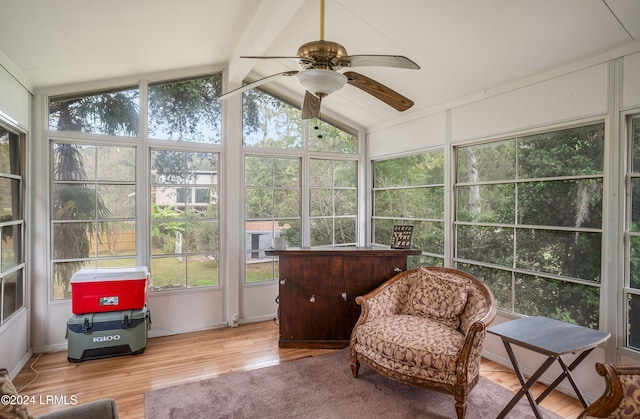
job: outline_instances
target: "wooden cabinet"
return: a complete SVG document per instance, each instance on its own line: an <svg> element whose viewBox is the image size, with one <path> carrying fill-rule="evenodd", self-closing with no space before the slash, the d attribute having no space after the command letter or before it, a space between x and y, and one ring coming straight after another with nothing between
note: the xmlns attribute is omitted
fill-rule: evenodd
<svg viewBox="0 0 640 419"><path fill-rule="evenodd" d="M421 250L414 249L335 248L327 249L303 249L273 250L267 251L267 255L279 256L279 323L280 331L279 346L289 348L342 348L348 346L352 330L360 314L360 306L355 303L355 298L371 291L398 272L407 269L407 255L421 255Z"/></svg>

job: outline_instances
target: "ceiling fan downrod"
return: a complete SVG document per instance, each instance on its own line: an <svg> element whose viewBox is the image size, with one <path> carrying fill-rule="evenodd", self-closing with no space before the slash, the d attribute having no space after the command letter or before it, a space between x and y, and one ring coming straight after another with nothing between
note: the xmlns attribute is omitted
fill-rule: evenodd
<svg viewBox="0 0 640 419"><path fill-rule="evenodd" d="M325 0L320 0L320 40L324 40L324 29L325 9Z"/></svg>

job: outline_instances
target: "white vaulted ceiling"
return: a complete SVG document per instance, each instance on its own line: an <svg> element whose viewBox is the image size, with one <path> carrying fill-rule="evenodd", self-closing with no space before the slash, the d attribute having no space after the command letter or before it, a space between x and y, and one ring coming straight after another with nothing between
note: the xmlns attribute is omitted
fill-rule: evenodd
<svg viewBox="0 0 640 419"><path fill-rule="evenodd" d="M265 55L294 56L302 43L319 39L320 0L0 0L0 50L5 60L21 72L26 85L35 92L56 86L207 66L228 66L230 86L237 87L244 78L259 78L287 70L300 69L294 59L260 60L240 59L239 55ZM368 67L350 69L375 79L415 101L415 106L405 113L419 112L553 69L636 44L640 38L640 0L326 0L325 39L341 43L350 54L384 54L405 55L420 65L420 70ZM361 127L370 128L403 115L350 85L323 100L323 110L339 115ZM293 78L282 78L268 86L286 91L289 97L302 99L303 91Z"/></svg>

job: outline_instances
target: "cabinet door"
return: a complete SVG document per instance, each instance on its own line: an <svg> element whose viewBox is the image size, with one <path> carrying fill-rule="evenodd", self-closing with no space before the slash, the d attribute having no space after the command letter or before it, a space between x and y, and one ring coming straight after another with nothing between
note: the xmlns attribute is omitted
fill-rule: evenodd
<svg viewBox="0 0 640 419"><path fill-rule="evenodd" d="M343 347L348 345L352 330L360 315L361 309L355 302L356 297L368 293L396 274L398 270L406 270L406 255L390 255L368 252L349 253L343 252L290 253L280 256L279 263L280 280L279 293L280 347Z"/></svg>
<svg viewBox="0 0 640 419"><path fill-rule="evenodd" d="M311 257L289 257L280 259L280 280L285 279L284 283L279 285L280 340L310 341L335 340L342 332L345 317L348 313L348 306L341 299L341 288L338 282L342 279L342 259L329 256L315 256Z"/></svg>

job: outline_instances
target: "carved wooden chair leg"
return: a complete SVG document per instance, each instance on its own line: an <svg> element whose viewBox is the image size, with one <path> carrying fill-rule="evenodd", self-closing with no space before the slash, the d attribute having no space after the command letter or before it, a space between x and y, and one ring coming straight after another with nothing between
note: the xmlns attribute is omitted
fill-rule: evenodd
<svg viewBox="0 0 640 419"><path fill-rule="evenodd" d="M359 370L360 364L358 361L353 362L352 360L351 364L351 368L352 374L354 378L357 378Z"/></svg>
<svg viewBox="0 0 640 419"><path fill-rule="evenodd" d="M462 398L455 396L455 400L456 400L455 406L456 412L458 419L464 419L466 414L466 398L462 397Z"/></svg>

